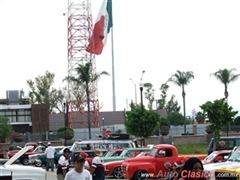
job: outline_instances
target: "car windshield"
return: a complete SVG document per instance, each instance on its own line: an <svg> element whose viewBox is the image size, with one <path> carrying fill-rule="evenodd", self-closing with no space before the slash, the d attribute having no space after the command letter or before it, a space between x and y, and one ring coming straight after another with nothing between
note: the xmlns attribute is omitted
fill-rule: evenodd
<svg viewBox="0 0 240 180"><path fill-rule="evenodd" d="M43 151L44 153L46 148L42 146L38 146L35 150L34 148L34 152L41 152L42 153Z"/></svg>
<svg viewBox="0 0 240 180"><path fill-rule="evenodd" d="M230 161L240 162L240 147L238 147L231 155L229 159L227 160Z"/></svg>
<svg viewBox="0 0 240 180"><path fill-rule="evenodd" d="M124 149L120 155L122 157L133 157L132 151L131 153L128 149L125 149L125 151Z"/></svg>
<svg viewBox="0 0 240 180"><path fill-rule="evenodd" d="M145 156L146 152L142 152L140 153L135 157L138 157Z"/></svg>
<svg viewBox="0 0 240 180"><path fill-rule="evenodd" d="M105 157L111 157L114 153L115 152L111 150L107 152L104 156Z"/></svg>
<svg viewBox="0 0 240 180"><path fill-rule="evenodd" d="M212 152L211 154L206 157L203 161L204 163L208 162L212 162L216 157L217 156L217 152Z"/></svg>

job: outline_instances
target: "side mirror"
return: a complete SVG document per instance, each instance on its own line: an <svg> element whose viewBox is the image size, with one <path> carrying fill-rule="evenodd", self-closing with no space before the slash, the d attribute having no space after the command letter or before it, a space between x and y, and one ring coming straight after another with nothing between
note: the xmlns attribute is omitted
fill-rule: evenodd
<svg viewBox="0 0 240 180"><path fill-rule="evenodd" d="M224 160L227 160L229 157L230 156L224 156Z"/></svg>

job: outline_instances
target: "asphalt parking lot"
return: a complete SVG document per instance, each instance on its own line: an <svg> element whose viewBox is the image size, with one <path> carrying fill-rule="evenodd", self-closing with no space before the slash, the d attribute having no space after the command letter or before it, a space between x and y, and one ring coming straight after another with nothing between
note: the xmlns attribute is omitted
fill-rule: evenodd
<svg viewBox="0 0 240 180"><path fill-rule="evenodd" d="M56 172L56 168L53 173L51 170L47 172L47 180L57 180ZM110 176L106 177L106 179L111 180L117 180L113 177Z"/></svg>
<svg viewBox="0 0 240 180"><path fill-rule="evenodd" d="M57 180L56 173L56 168L54 172L48 171L47 174L47 180ZM106 176L106 179L111 180L117 180L113 177L108 176L107 178Z"/></svg>

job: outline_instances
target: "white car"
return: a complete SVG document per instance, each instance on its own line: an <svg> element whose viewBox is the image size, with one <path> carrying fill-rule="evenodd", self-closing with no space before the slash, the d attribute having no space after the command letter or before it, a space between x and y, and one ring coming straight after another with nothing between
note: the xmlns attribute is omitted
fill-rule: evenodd
<svg viewBox="0 0 240 180"><path fill-rule="evenodd" d="M4 177L7 179L11 177L12 177L11 180L18 180L22 179L35 180L47 180L47 174L45 170L44 169L35 167L12 164L14 162L21 156L30 149L34 147L32 146L28 146L22 149L4 164L5 165L0 166L0 179Z"/></svg>
<svg viewBox="0 0 240 180"><path fill-rule="evenodd" d="M215 174L217 170L225 167L240 166L240 147L239 147L235 150L234 148L233 151L231 155L228 159L227 161L223 162L214 163L203 165L204 169L204 172L208 172L208 173L210 177L206 179L210 180L214 180L216 179L215 176L217 174Z"/></svg>

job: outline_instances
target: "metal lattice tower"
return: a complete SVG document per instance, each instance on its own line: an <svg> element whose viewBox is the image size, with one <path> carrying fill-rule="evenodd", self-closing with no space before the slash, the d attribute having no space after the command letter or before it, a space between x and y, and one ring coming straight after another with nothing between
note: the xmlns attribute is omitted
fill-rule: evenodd
<svg viewBox="0 0 240 180"><path fill-rule="evenodd" d="M91 61L93 66L92 73L95 73L96 71L95 55L87 52L86 49L89 43L89 40L92 34L93 26L92 19L91 4L91 0L68 0L68 76L76 76L75 68L80 64L84 64ZM68 82L68 90L71 101L68 101L68 126L72 128L75 127L77 128L82 127L88 127L87 101L86 94L83 90L83 92L85 95L82 100L73 100L73 94L80 89L74 89L74 85ZM98 97L97 87L97 83L90 85L90 111L91 127L95 128L100 126L99 106Z"/></svg>

